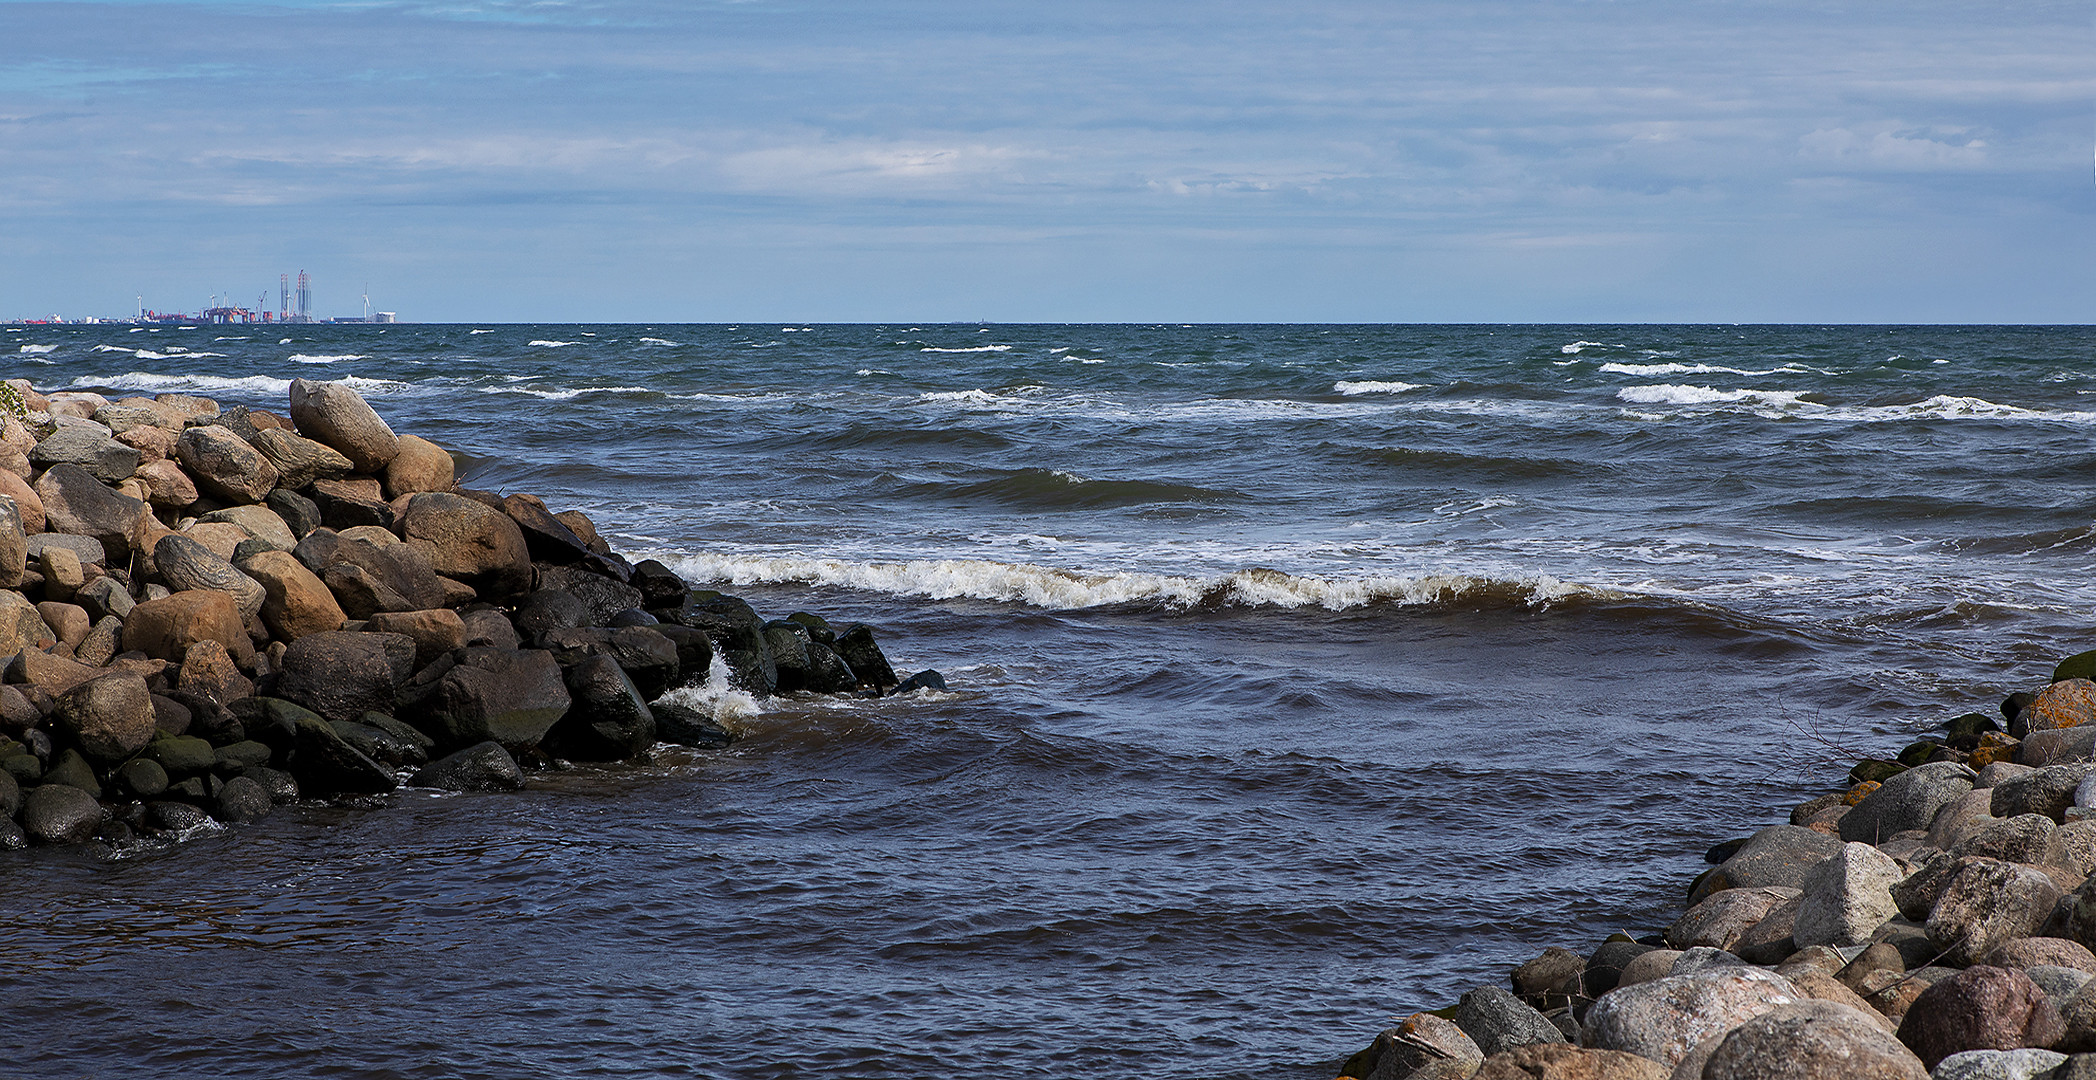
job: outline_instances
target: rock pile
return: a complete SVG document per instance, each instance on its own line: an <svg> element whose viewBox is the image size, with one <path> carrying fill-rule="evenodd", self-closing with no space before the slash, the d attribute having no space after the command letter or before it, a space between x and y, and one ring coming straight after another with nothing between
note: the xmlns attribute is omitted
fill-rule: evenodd
<svg viewBox="0 0 2096 1080"><path fill-rule="evenodd" d="M640 758L658 741L720 747L733 737L706 715L663 699L670 690L723 673L751 693L875 693L944 685L935 671L899 680L867 626L834 629L814 614L767 621L741 599L694 589L657 561L628 564L579 512L552 513L538 497L460 489L447 451L413 435L397 435L351 387L337 383L294 381L287 417L173 393L111 401L95 393L41 393L14 379L25 411L0 418L0 849L189 832L209 820L246 823L298 798L369 801L403 784L465 791L516 789L528 768Z"/></svg>
<svg viewBox="0 0 2096 1080"><path fill-rule="evenodd" d="M1662 933L1636 938L1619 933L1583 954L1553 946L1511 973L1511 991L1480 987L1451 1008L1409 1017L1345 1063L1342 1075L1360 1080L1840 1080L1851 1078L1962 1080L2096 1080L2096 771L2096 651L2063 660L2048 687L2005 700L2001 718L1965 714L1891 759L1862 761L1850 771L1852 786L1800 804L1787 821L1711 849L1712 867L1690 884L1687 910Z"/></svg>

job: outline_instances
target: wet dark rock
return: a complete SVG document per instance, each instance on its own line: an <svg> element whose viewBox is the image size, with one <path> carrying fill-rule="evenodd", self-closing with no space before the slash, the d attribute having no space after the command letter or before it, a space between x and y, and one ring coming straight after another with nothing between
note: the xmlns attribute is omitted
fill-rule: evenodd
<svg viewBox="0 0 2096 1080"><path fill-rule="evenodd" d="M663 623L652 629L671 642L678 655L680 678L687 682L702 682L708 677L714 655L711 637L705 631L673 623Z"/></svg>
<svg viewBox="0 0 2096 1080"><path fill-rule="evenodd" d="M464 628L464 646L490 646L502 649L514 650L521 646L522 640L517 630L508 617L498 609L483 608L476 610L467 610L460 613Z"/></svg>
<svg viewBox="0 0 2096 1080"><path fill-rule="evenodd" d="M647 558L635 566L629 583L641 592L644 608L663 608L679 606L689 587L683 579L657 560Z"/></svg>
<svg viewBox="0 0 2096 1080"><path fill-rule="evenodd" d="M396 766L417 765L427 762L427 753L415 744L402 740L379 728L351 721L330 721L330 727L347 743L365 756L383 764Z"/></svg>
<svg viewBox="0 0 2096 1080"><path fill-rule="evenodd" d="M885 691L897 685L899 681L876 640L872 628L862 624L854 624L838 635L835 650L851 668L861 687Z"/></svg>
<svg viewBox="0 0 2096 1080"><path fill-rule="evenodd" d="M617 761L637 757L656 741L656 720L632 682L611 656L592 654L566 670L566 682L573 704L565 716L547 733L543 744L550 753L581 761Z"/></svg>
<svg viewBox="0 0 2096 1080"><path fill-rule="evenodd" d="M649 706L657 724L657 739L663 742L696 748L713 749L724 747L735 741L734 734L714 719L692 708L666 701L656 701Z"/></svg>
<svg viewBox="0 0 2096 1080"><path fill-rule="evenodd" d="M837 634L827 621L814 614L802 611L790 614L787 620L799 623L808 629L812 642L825 645L834 645Z"/></svg>
<svg viewBox="0 0 2096 1080"><path fill-rule="evenodd" d="M518 634L536 646L543 642L546 634L554 631L584 627L591 625L591 613L588 605L578 597L561 589L542 589L531 594L519 607L512 620Z"/></svg>
<svg viewBox="0 0 2096 1080"><path fill-rule="evenodd" d="M342 793L380 794L393 790L397 784L391 771L357 750L338 735L330 724L317 713L298 709L290 714L293 725L293 742L288 768L305 794L320 796Z"/></svg>
<svg viewBox="0 0 2096 1080"><path fill-rule="evenodd" d="M103 820L103 810L94 795L68 784L47 784L31 790L24 801L21 824L26 835L34 843L50 845L77 844L93 839Z"/></svg>
<svg viewBox="0 0 2096 1080"><path fill-rule="evenodd" d="M219 820L230 823L247 823L259 820L267 815L273 807L273 801L268 791L253 779L243 776L229 779L217 793L213 814Z"/></svg>
<svg viewBox="0 0 2096 1080"><path fill-rule="evenodd" d="M352 720L365 711L389 712L395 707L398 691L413 671L416 648L413 639L401 634L330 631L310 634L290 643L284 655L283 667L276 684L276 696L295 702L331 720Z"/></svg>
<svg viewBox="0 0 2096 1080"><path fill-rule="evenodd" d="M588 611L587 625L605 625L621 611L644 607L644 595L636 588L614 579L578 566L559 566L542 568L538 574L538 588L554 589L569 593L583 602Z"/></svg>
<svg viewBox="0 0 2096 1080"><path fill-rule="evenodd" d="M300 788L294 776L287 772L263 766L251 766L243 772L242 776L260 785L269 795L275 805L284 805L296 802L300 796Z"/></svg>
<svg viewBox="0 0 2096 1080"><path fill-rule="evenodd" d="M564 564L593 560L594 555L585 541L551 513L538 497L526 494L513 494L502 498L501 507L521 531L533 561Z"/></svg>
<svg viewBox="0 0 2096 1080"><path fill-rule="evenodd" d="M176 801L155 801L146 805L148 827L169 832L181 833L191 831L207 824L210 819L204 811L189 803Z"/></svg>
<svg viewBox="0 0 2096 1080"><path fill-rule="evenodd" d="M849 693L857 687L859 681L843 658L828 646L811 642L808 646L808 668L804 680L804 688L809 692L835 694Z"/></svg>
<svg viewBox="0 0 2096 1080"><path fill-rule="evenodd" d="M551 631L541 637L541 646L551 652L564 669L573 667L587 657L599 655L610 656L632 680L644 700L653 701L680 684L681 666L677 646L653 626L608 628L588 627Z"/></svg>
<svg viewBox="0 0 2096 1080"><path fill-rule="evenodd" d="M253 767L265 765L272 759L272 750L266 744L251 740L244 740L215 749L212 771L218 775L227 777L242 775Z"/></svg>
<svg viewBox="0 0 2096 1080"><path fill-rule="evenodd" d="M630 608L616 613L607 620L605 625L613 628L638 626L653 627L660 624L660 620L646 611L638 608Z"/></svg>
<svg viewBox="0 0 2096 1080"><path fill-rule="evenodd" d="M776 672L776 691L789 693L806 689L809 679L811 641L805 627L787 620L774 620L763 625L761 629Z"/></svg>
<svg viewBox="0 0 2096 1080"><path fill-rule="evenodd" d="M889 696L901 695L920 690L946 691L947 684L942 674L935 670L928 669L914 674L889 691Z"/></svg>
<svg viewBox="0 0 2096 1080"><path fill-rule="evenodd" d="M413 786L460 792L489 792L518 790L522 785L522 773L513 757L497 743L491 741L477 744L455 752L417 771L408 782Z"/></svg>
<svg viewBox="0 0 2096 1080"><path fill-rule="evenodd" d="M42 778L43 786L64 785L74 787L98 798L103 794L103 788L97 775L87 760L76 750L68 748L58 752L44 772Z"/></svg>
<svg viewBox="0 0 2096 1080"><path fill-rule="evenodd" d="M170 778L164 768L155 762L138 757L125 763L117 770L113 779L116 787L125 797L137 799L154 799L165 792L170 782Z"/></svg>
<svg viewBox="0 0 2096 1080"><path fill-rule="evenodd" d="M507 650L474 645L461 650L457 664L444 673L434 692L419 705L419 712L403 717L436 740L439 747L461 747L492 740L512 749L536 745L572 704L559 666L551 653L541 650Z"/></svg>
<svg viewBox="0 0 2096 1080"><path fill-rule="evenodd" d="M1483 986L1461 996L1453 1020L1487 1056L1525 1045L1565 1042L1563 1034L1539 1012L1507 991L1497 987Z"/></svg>

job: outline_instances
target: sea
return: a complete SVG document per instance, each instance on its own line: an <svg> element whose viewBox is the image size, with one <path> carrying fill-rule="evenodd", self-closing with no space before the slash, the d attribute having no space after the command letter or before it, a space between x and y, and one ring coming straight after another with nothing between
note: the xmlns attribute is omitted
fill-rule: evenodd
<svg viewBox="0 0 2096 1080"><path fill-rule="evenodd" d="M930 1078L953 1076L1322 1080L1395 1018L1448 1004L1552 944L1587 952L1611 933L1663 930L1712 844L1764 827L1940 722L2045 683L2057 658L2096 646L2096 327L1652 325L760 325L97 325L0 328L0 358L42 390L196 394L284 413L291 379L346 380L394 426L452 450L465 485L585 511L617 548L780 617L799 610L873 626L897 671L939 670L948 688L882 699L750 696L711 680L676 691L743 735L725 751L659 747L650 763L541 774L521 794L460 796L405 789L380 810L306 805L175 844L43 849L0 856L0 1073L29 1076Z"/></svg>

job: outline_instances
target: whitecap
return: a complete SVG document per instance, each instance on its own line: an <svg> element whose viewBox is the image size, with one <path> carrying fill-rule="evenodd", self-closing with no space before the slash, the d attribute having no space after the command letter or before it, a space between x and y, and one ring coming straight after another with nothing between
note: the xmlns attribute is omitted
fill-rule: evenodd
<svg viewBox="0 0 2096 1080"><path fill-rule="evenodd" d="M482 393L519 393L550 400L570 400L585 394L602 393L651 393L651 388L643 386L602 386L556 389L544 389L520 386L491 386L480 388Z"/></svg>
<svg viewBox="0 0 2096 1080"><path fill-rule="evenodd" d="M920 395L918 400L927 403L955 404L969 406L984 406L1009 407L1016 404L1010 400L979 389L973 389L962 391L928 392Z"/></svg>
<svg viewBox="0 0 2096 1080"><path fill-rule="evenodd" d="M1576 355L1589 348L1624 348L1628 346L1581 340L1561 347L1560 352L1567 355Z"/></svg>
<svg viewBox="0 0 2096 1080"><path fill-rule="evenodd" d="M55 344L25 344L20 346L18 351L23 354L30 354L37 355L48 354L55 351L59 346Z"/></svg>
<svg viewBox="0 0 2096 1080"><path fill-rule="evenodd" d="M680 343L666 339L651 337L642 337L637 340L643 344L648 344L662 346L676 346Z"/></svg>
<svg viewBox="0 0 2096 1080"><path fill-rule="evenodd" d="M280 396L288 393L292 380L260 376L230 377L193 374L159 374L133 371L118 376L83 376L75 379L69 387L84 389L97 387L145 392L168 392L209 394L220 393L241 393L262 396ZM410 384L388 380L352 377L336 380L367 396L410 390Z"/></svg>
<svg viewBox="0 0 2096 1080"><path fill-rule="evenodd" d="M1812 403L1802 401L1803 392L1771 391L1745 389L1737 390L1723 390L1707 387L1673 384L1624 387L1616 395L1619 400L1636 404L1704 405L1723 404L1743 404L1783 409L1791 409Z"/></svg>
<svg viewBox="0 0 2096 1080"><path fill-rule="evenodd" d="M1399 381L1338 381L1333 386L1333 390L1343 395L1350 396L1385 393L1399 393L1419 388L1423 385Z"/></svg>
<svg viewBox="0 0 2096 1080"><path fill-rule="evenodd" d="M550 348L571 346L580 343L578 342L537 339L528 342L528 346L533 347L545 347Z"/></svg>
<svg viewBox="0 0 2096 1080"><path fill-rule="evenodd" d="M311 355L294 353L289 357L290 361L306 364L331 364L344 361L350 361L370 358L366 355L358 354L326 355Z"/></svg>
<svg viewBox="0 0 2096 1080"><path fill-rule="evenodd" d="M1674 362L1654 364L1636 364L1609 362L1598 366L1600 372L1644 376L1655 376L1697 374L1730 374L1749 377L1804 373L1812 370L1794 364L1763 370L1745 369L1697 363L1689 364Z"/></svg>
<svg viewBox="0 0 2096 1080"><path fill-rule="evenodd" d="M944 348L928 346L920 348L919 352L934 353L974 353L1003 352L1010 351L1014 346L1007 344L1000 344L977 347L963 348Z"/></svg>
<svg viewBox="0 0 2096 1080"><path fill-rule="evenodd" d="M471 329L468 336L475 335L492 333L496 331L491 329Z"/></svg>
<svg viewBox="0 0 2096 1080"><path fill-rule="evenodd" d="M756 697L733 686L730 672L720 651L714 651L704 683L686 684L663 695L663 700L704 714L733 731L740 733L743 726L761 714L762 708Z"/></svg>

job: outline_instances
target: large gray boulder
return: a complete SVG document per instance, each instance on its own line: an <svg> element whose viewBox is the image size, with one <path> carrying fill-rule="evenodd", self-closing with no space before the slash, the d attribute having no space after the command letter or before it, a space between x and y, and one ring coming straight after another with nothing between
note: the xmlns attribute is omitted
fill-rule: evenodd
<svg viewBox="0 0 2096 1080"><path fill-rule="evenodd" d="M1799 948L1815 945L1851 946L1866 943L1877 928L1900 912L1890 890L1906 876L1897 861L1868 845L1848 842L1837 854L1810 869L1804 880L1804 894L1792 935Z"/></svg>
<svg viewBox="0 0 2096 1080"><path fill-rule="evenodd" d="M1765 828L1755 833L1730 857L1703 877L1691 892L1690 903L1697 903L1714 893L1729 889L1774 886L1800 888L1811 867L1841 850L1841 841L1817 830L1797 826L1779 825Z"/></svg>
<svg viewBox="0 0 2096 1080"><path fill-rule="evenodd" d="M2056 823L2063 821L2065 810L2073 804L2074 794L2083 780L2096 772L2096 762L2047 766L2008 780L1994 787L1990 808L1994 816L2004 818L2027 814L2042 815Z"/></svg>
<svg viewBox="0 0 2096 1080"><path fill-rule="evenodd" d="M115 440L108 431L98 424L60 427L29 451L28 458L33 465L44 468L63 463L80 467L102 481L116 483L132 476L140 463L139 450Z"/></svg>
<svg viewBox="0 0 2096 1080"><path fill-rule="evenodd" d="M1666 932L1667 943L1673 948L1685 950L1704 947L1735 953L1742 938L1780 906L1797 901L1801 894L1799 889L1779 886L1723 890L1713 894L1696 904L1675 921Z"/></svg>
<svg viewBox="0 0 2096 1080"><path fill-rule="evenodd" d="M1585 1019L1586 1043L1594 1048L1629 1052L1673 1068L1701 1043L1775 1007L1799 1002L1803 997L1788 980L1756 967L1729 965L1688 975L1672 976L1623 987L1603 996L1590 1007Z"/></svg>
<svg viewBox="0 0 2096 1080"><path fill-rule="evenodd" d="M1879 789L1867 796L1839 821L1838 828L1842 841L1875 844L1907 830L1926 830L1940 809L1972 789L1977 773L1960 762L1937 762L1914 767L1885 780Z"/></svg>
<svg viewBox="0 0 2096 1080"><path fill-rule="evenodd" d="M18 588L22 583L27 564L28 544L21 513L17 501L11 497L0 495L0 588Z"/></svg>
<svg viewBox="0 0 2096 1080"><path fill-rule="evenodd" d="M352 463L357 473L378 474L399 451L399 438L354 389L343 383L297 379L289 387L289 402L292 419L301 433L338 451Z"/></svg>
<svg viewBox="0 0 2096 1080"><path fill-rule="evenodd" d="M1962 859L1930 911L1925 929L1931 942L1947 952L1946 962L1954 966L1976 963L1994 947L2013 939L2031 936L2043 926L2061 899L2061 890L2049 875L2035 867L1983 858Z"/></svg>
<svg viewBox="0 0 2096 1080"><path fill-rule="evenodd" d="M1694 1075L1709 1080L1927 1080L1931 1076L1918 1057L1869 1014L1850 1005L1814 1000L1778 1007L1744 1021L1716 1042Z"/></svg>
<svg viewBox="0 0 2096 1080"><path fill-rule="evenodd" d="M337 479L352 473L353 463L341 453L321 443L281 429L261 429L256 434L252 444L278 470L280 486L293 489L304 488L317 479Z"/></svg>
<svg viewBox="0 0 2096 1080"><path fill-rule="evenodd" d="M116 492L76 464L53 465L37 481L34 489L44 505L49 529L97 540L112 567L128 566L136 538L140 535L147 509L146 502Z"/></svg>
<svg viewBox="0 0 2096 1080"><path fill-rule="evenodd" d="M202 493L226 503L248 504L261 502L280 481L278 472L268 459L231 429L216 424L187 428L176 442L177 458Z"/></svg>
<svg viewBox="0 0 2096 1080"><path fill-rule="evenodd" d="M1493 986L1481 986L1462 995L1453 1020L1488 1057L1520 1046L1566 1042L1564 1034L1541 1013L1506 990Z"/></svg>

